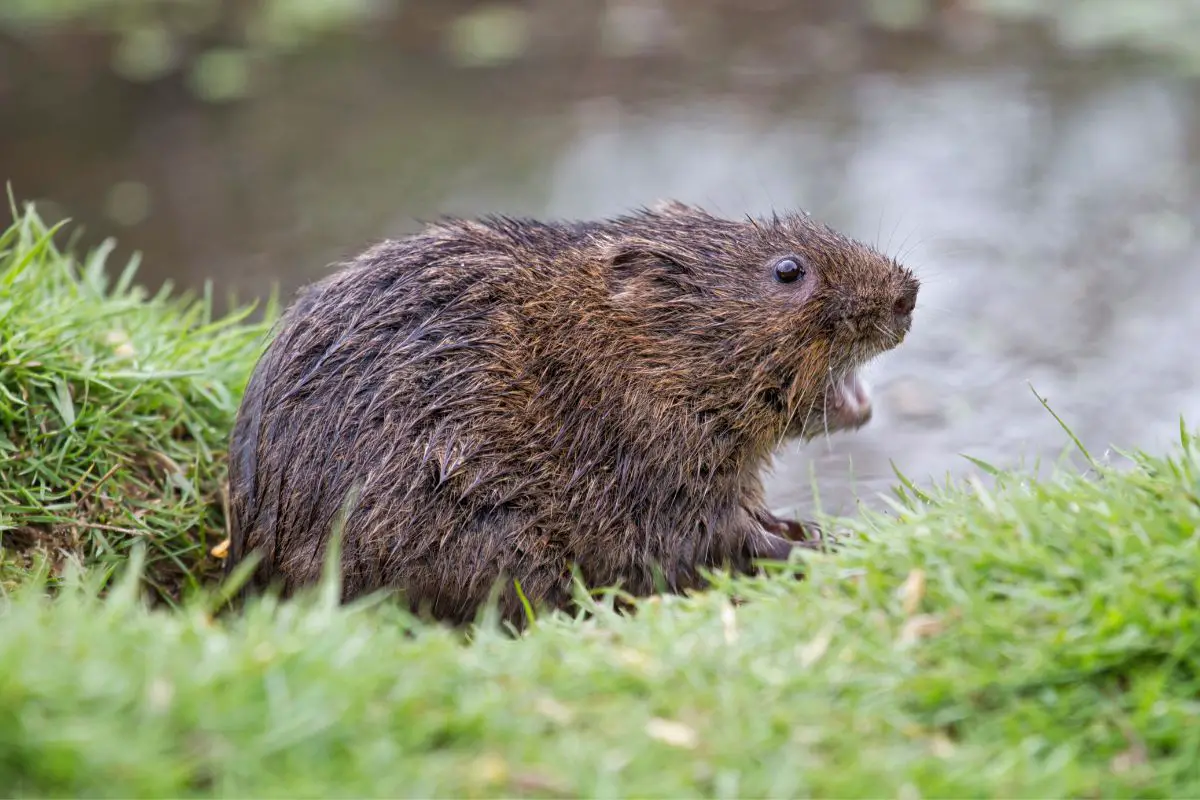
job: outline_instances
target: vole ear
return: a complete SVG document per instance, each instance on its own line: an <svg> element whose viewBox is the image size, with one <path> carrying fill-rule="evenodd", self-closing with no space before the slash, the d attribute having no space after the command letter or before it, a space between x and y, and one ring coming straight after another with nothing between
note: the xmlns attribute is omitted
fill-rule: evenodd
<svg viewBox="0 0 1200 800"><path fill-rule="evenodd" d="M699 294L700 289L695 280L696 274L693 262L687 255L669 246L639 238L626 238L613 243L606 253L609 270L608 279L610 291L615 298L627 297L632 291L650 300L663 300L686 295Z"/></svg>

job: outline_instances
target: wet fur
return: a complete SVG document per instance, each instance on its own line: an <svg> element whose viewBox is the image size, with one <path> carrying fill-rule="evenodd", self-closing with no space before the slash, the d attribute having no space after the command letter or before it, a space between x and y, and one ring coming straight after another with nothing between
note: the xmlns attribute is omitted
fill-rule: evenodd
<svg viewBox="0 0 1200 800"><path fill-rule="evenodd" d="M701 567L751 570L755 558L785 558L791 545L765 507L760 472L784 438L821 434L827 385L846 371L899 342L908 326L891 311L899 293L917 291L912 273L867 247L801 215L735 222L673 203L602 222L556 223L520 219L444 220L407 239L383 242L305 292L285 315L249 383L231 440L232 567L253 550L263 556L252 585L279 584L285 592L318 580L334 517L342 513L343 594L349 599L380 588L400 589L413 606L452 622L470 619L498 584L501 612L514 622L522 617L512 578L534 604L563 607L570 602L573 566L589 586L618 585L637 595L698 587ZM807 259L814 271L803 291L770 280L773 260L792 252Z"/></svg>

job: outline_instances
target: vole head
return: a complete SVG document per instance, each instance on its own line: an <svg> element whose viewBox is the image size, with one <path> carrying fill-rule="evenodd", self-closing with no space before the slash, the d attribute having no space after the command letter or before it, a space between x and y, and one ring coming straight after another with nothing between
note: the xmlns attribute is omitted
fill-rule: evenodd
<svg viewBox="0 0 1200 800"><path fill-rule="evenodd" d="M920 283L910 271L873 249L801 214L732 222L682 204L670 203L621 219L606 252L609 287L614 303L630 312L683 365L698 385L698 396L750 416L768 415L776 435L811 437L835 430L859 427L871 418L868 395L858 376L858 368L877 355L898 346L910 329Z"/></svg>

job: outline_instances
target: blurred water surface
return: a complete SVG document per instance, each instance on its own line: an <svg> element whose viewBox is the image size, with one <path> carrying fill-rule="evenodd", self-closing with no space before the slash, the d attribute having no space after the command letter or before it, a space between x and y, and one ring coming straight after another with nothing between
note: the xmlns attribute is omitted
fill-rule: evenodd
<svg viewBox="0 0 1200 800"><path fill-rule="evenodd" d="M799 207L904 259L924 280L914 330L902 347L870 367L877 415L868 428L782 451L768 488L776 506L806 505L816 485L825 510L845 512L893 483L892 463L919 481L973 469L960 453L1003 465L1058 455L1069 440L1031 392L1030 384L1098 455L1112 446L1162 448L1177 434L1180 415L1200 424L1200 97L1195 80L1136 53L1068 54L1036 31L960 15L936 30L882 31L851 24L813 3L760 3L763 13L689 11L671 3L531 3L523 27L505 29L524 55L467 43L456 58L434 44L444 19L308 47L272 66L250 95L231 103L203 103L170 78L142 85L57 62L0 39L0 173L22 198L46 198L48 211L84 222L90 239L119 235L123 253L143 251L142 281L200 287L206 279L244 299L318 278L328 263L440 213L504 213L591 218L671 196L733 215ZM570 27L565 7L593 9L592 26Z"/></svg>

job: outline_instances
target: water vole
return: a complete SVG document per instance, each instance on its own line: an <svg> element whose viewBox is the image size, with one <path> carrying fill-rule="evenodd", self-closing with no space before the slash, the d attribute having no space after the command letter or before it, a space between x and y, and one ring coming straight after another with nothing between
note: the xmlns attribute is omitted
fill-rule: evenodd
<svg viewBox="0 0 1200 800"><path fill-rule="evenodd" d="M562 223L519 219L443 220L406 239L383 242L304 292L283 317L248 386L231 440L232 566L252 550L263 557L252 585L278 582L285 592L318 579L334 518L341 520L343 595L348 599L379 588L400 589L411 604L447 621L469 620L498 583L501 612L514 621L522 616L513 578L534 604L562 607L570 603L573 565L589 586L618 585L636 595L696 587L703 567L751 570L756 559L783 559L796 544L765 507L760 473L781 441L862 426L871 406L856 369L901 341L910 327L919 284L911 272L869 247L801 214L733 221L674 202L603 221Z"/></svg>

